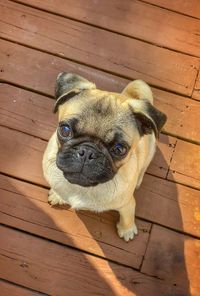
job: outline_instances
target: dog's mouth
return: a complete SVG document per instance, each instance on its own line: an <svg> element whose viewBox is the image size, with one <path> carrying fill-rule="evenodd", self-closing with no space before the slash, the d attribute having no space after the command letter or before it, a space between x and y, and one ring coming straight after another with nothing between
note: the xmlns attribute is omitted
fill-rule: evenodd
<svg viewBox="0 0 200 296"><path fill-rule="evenodd" d="M80 185L78 186L88 187L95 186L99 184L100 183L95 180L93 180L89 178L81 173L69 173L63 172L64 177L70 182L70 183Z"/></svg>

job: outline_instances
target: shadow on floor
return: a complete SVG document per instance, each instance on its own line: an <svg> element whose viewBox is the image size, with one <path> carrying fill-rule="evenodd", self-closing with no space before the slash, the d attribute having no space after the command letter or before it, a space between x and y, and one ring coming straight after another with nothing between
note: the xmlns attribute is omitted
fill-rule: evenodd
<svg viewBox="0 0 200 296"><path fill-rule="evenodd" d="M63 245L69 245L75 248L86 250L91 253L100 252L101 257L110 258L111 254L109 244L113 244L112 237L109 243L110 228L111 226L112 235L117 237L115 226L118 216L108 212L101 214L77 212L75 216L72 211L57 207L52 209L47 203L47 190L25 183L8 178L2 196L5 200L2 211L6 217L2 216L2 221L8 221L3 224L9 225L52 240L63 244L62 246L49 241L34 237L30 242L27 235L23 233L19 234L20 240L16 240L14 250L12 244L12 234L6 243L8 252L16 251L21 267L17 273L12 273L4 278L8 280L51 295L122 295L153 296L157 295L170 296L183 296L190 295L189 288L189 283L184 256L184 240L176 241L176 246L166 238L167 251L159 238L152 243L155 250L151 259L150 274L155 277L150 277L139 273L131 268L127 268L112 262L93 257L82 252L68 248ZM98 233L107 232L106 227L102 230L101 223L97 223L103 219L109 221L108 225L109 231L107 239L107 243L102 243ZM180 231L182 228L182 222L181 211L177 207L176 214ZM73 223L73 227L80 227L74 237L72 233L69 236L71 224L69 223ZM178 193L176 189L176 184L172 183L174 187L173 191L174 195L174 199L178 197ZM164 270L164 276L159 281L158 276ZM88 215L94 220L94 224L88 219L84 219ZM128 244L129 248L133 247L134 254L134 241ZM24 260L29 267L28 271L23 265ZM122 244L127 245L127 243L120 241L120 245ZM21 186L16 186L17 182L20 182ZM155 207L159 211L159 204ZM94 232L94 225L98 232ZM76 235L79 231L80 236ZM141 236L140 230L138 236ZM127 256L125 252L123 256ZM15 192L14 197L12 192Z"/></svg>

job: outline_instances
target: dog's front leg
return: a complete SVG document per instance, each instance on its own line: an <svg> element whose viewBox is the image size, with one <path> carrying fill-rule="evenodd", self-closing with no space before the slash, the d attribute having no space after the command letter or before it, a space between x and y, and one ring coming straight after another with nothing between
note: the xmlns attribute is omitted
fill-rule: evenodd
<svg viewBox="0 0 200 296"><path fill-rule="evenodd" d="M120 218L118 223L117 224L117 228L119 237L124 239L126 241L132 240L137 233L138 233L137 228L135 222L135 207L136 205L135 198L132 196L129 202L121 208L118 210L120 215Z"/></svg>
<svg viewBox="0 0 200 296"><path fill-rule="evenodd" d="M48 203L53 206L58 205L63 205L67 204L56 192L56 191L51 188L49 191L48 196Z"/></svg>

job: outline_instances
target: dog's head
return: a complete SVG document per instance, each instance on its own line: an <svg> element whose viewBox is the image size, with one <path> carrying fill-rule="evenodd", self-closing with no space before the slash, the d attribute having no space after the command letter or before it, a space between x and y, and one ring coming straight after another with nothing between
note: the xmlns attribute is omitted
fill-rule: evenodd
<svg viewBox="0 0 200 296"><path fill-rule="evenodd" d="M93 186L111 180L117 173L121 166L125 165L137 146L141 138L146 135L153 133L157 136L161 128L164 124L166 120L166 116L151 104L148 99L138 99L138 84L133 82L129 84L122 94L112 93L96 89L96 85L77 75L68 73L60 73L56 82L56 102L54 108L54 112L58 111L59 119L59 124L57 129L58 147L59 147L56 160L58 168L63 171L64 176L69 182L77 184L81 186ZM151 93L150 89L144 82L139 81L142 86Z"/></svg>

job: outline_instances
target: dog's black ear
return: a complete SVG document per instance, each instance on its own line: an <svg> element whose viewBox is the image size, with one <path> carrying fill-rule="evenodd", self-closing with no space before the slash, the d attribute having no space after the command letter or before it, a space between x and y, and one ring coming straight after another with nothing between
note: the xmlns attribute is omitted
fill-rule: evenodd
<svg viewBox="0 0 200 296"><path fill-rule="evenodd" d="M130 106L140 134L142 136L145 134L149 134L153 132L154 132L156 137L158 138L159 134L167 119L167 116L152 105L149 101L144 99L136 100L132 99L130 103Z"/></svg>
<svg viewBox="0 0 200 296"><path fill-rule="evenodd" d="M55 96L56 102L54 106L53 112L55 113L58 111L58 107L65 102L78 94L84 90L89 89L95 89L96 85L95 84L80 76L72 73L67 73L63 72L58 75L56 82L55 89Z"/></svg>

